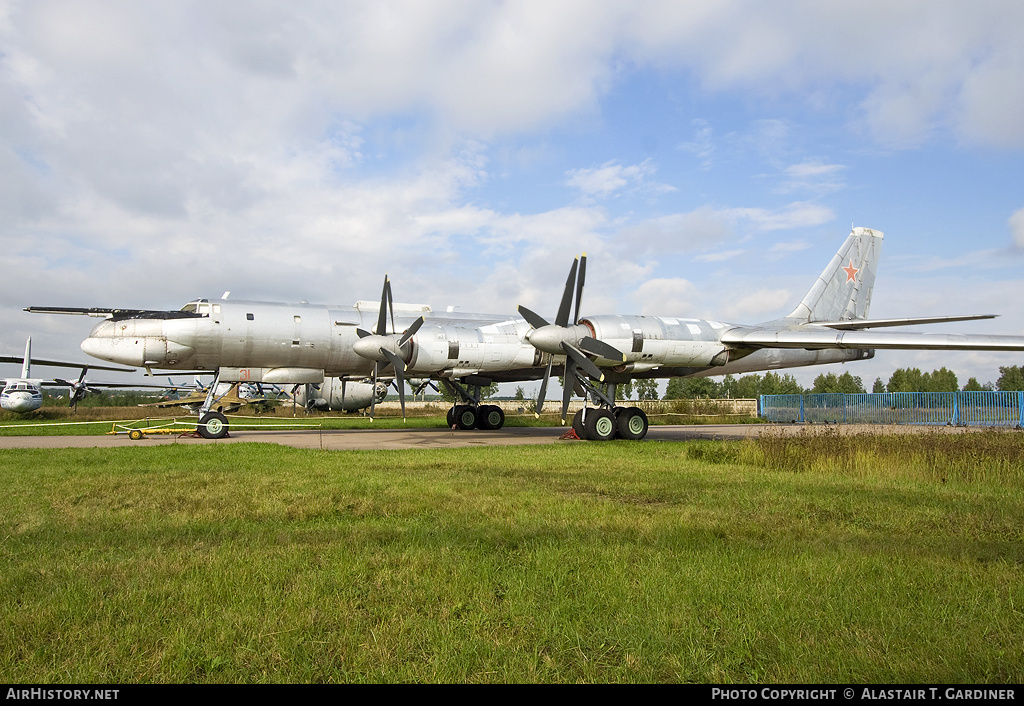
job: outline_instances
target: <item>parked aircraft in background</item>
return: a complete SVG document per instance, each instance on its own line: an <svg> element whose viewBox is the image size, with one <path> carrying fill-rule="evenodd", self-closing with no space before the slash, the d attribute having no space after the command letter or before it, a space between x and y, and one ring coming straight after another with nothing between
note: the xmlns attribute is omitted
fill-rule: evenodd
<svg viewBox="0 0 1024 706"><path fill-rule="evenodd" d="M102 387L142 387L132 383L95 383L86 381L85 376L88 368L119 372L134 372L133 369L120 368L95 365L42 360L33 361L38 366L81 368L82 373L76 382L59 379L47 380L31 377L31 338L27 338L24 356L0 356L0 363L22 363L21 376L16 378L6 378L0 398L0 405L2 409L18 413L27 413L39 409L42 405L42 387L59 385L69 387L70 406L75 407L78 401L86 394Z"/></svg>
<svg viewBox="0 0 1024 706"><path fill-rule="evenodd" d="M572 395L584 395L596 406L574 420L578 435L591 439L644 438L649 423L639 408L618 408L614 401L614 386L634 379L722 375L867 359L878 349L979 350L1024 351L1024 336L972 335L877 332L875 328L988 318L992 315L871 320L867 318L883 233L856 227L794 311L786 317L750 326L690 318L616 315L579 316L585 273L585 258L573 264L553 323L521 306L520 317L433 311L429 306L394 304L388 278L379 303L361 301L350 307L197 299L177 311L88 308L28 307L26 312L80 314L103 317L80 346L91 356L117 363L164 369L210 370L219 382L251 382L322 385L327 379L375 384L396 379L403 404L405 376L441 381L463 400L449 412L449 421L460 428L501 428L505 419L499 407L481 404L480 390L494 382L542 380L537 410L541 410L551 374L565 374L562 405L563 423ZM208 397L201 411L200 432L211 437L227 434L227 423Z"/></svg>
<svg viewBox="0 0 1024 706"><path fill-rule="evenodd" d="M383 401L388 393L388 384L383 381L360 381L327 377L321 385L308 384L296 386L292 395L296 404L308 410L327 411L342 411L349 412L363 410Z"/></svg>

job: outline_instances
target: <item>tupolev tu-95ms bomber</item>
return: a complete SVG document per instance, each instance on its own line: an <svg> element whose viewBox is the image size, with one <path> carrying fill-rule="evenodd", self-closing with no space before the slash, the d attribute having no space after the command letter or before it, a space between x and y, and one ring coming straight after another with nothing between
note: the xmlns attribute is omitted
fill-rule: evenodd
<svg viewBox="0 0 1024 706"><path fill-rule="evenodd" d="M396 381L404 411L404 382L408 377L441 382L461 399L448 413L448 422L459 429L500 429L505 421L501 408L481 402L480 389L494 382L542 380L536 410L541 412L550 375L565 375L561 404L563 424L573 395L581 395L592 404L576 414L573 423L580 437L598 441L613 438L643 439L649 423L642 409L615 405L614 386L634 379L723 375L867 359L878 349L1023 351L1024 337L877 331L889 327L991 318L987 315L889 319L867 318L883 237L882 232L857 226L850 234L796 308L783 318L752 325L688 318L683 311L664 316L580 314L587 257L573 262L556 315L551 321L520 305L519 316L434 311L427 305L395 304L387 277L379 303L360 301L350 307L199 298L173 311L92 308L28 307L28 312L87 315L102 318L81 344L82 351L104 361L153 369L211 371L216 379L200 412L199 431L209 439L227 435L228 420L216 407L216 382L245 382L319 386L319 394L338 409L350 387L377 390L383 381Z"/></svg>

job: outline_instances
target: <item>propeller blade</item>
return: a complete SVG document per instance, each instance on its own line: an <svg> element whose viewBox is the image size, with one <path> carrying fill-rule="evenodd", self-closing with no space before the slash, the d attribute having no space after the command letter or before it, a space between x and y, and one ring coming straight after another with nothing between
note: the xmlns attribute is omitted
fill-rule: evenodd
<svg viewBox="0 0 1024 706"><path fill-rule="evenodd" d="M386 289L388 310L391 320L391 332L395 331L394 315L393 306L393 294L389 279L386 280Z"/></svg>
<svg viewBox="0 0 1024 706"><path fill-rule="evenodd" d="M389 277L385 275L377 324L375 333L382 336L386 333L389 286Z"/></svg>
<svg viewBox="0 0 1024 706"><path fill-rule="evenodd" d="M358 337L360 338L364 338L373 335L373 334L360 328L356 328L356 332Z"/></svg>
<svg viewBox="0 0 1024 706"><path fill-rule="evenodd" d="M580 260L580 265L576 284L575 307L575 314L571 323L575 325L579 320L582 293L584 285L586 265L586 254L584 253Z"/></svg>
<svg viewBox="0 0 1024 706"><path fill-rule="evenodd" d="M519 312L527 322L534 328L540 328L549 325L545 319L524 306L520 305L518 309Z"/></svg>
<svg viewBox="0 0 1024 706"><path fill-rule="evenodd" d="M603 382L604 378L603 372L588 358L580 351L562 342L561 347L568 357L589 376L599 382Z"/></svg>
<svg viewBox="0 0 1024 706"><path fill-rule="evenodd" d="M389 351L382 349L380 350L388 359L395 370L396 376L396 381L398 389L403 419L405 422L405 416L404 373L406 366L400 357Z"/></svg>
<svg viewBox="0 0 1024 706"><path fill-rule="evenodd" d="M553 358L549 358L549 362L539 390L538 398L535 410L535 416L539 417L545 400L546 390L552 369Z"/></svg>
<svg viewBox="0 0 1024 706"><path fill-rule="evenodd" d="M591 337L585 337L579 341L579 347L584 351L605 359L625 363L627 357L620 351L607 343Z"/></svg>
<svg viewBox="0 0 1024 706"><path fill-rule="evenodd" d="M563 426L566 421L568 408L576 385L575 364L573 357L567 357L566 362L563 389L563 395L561 415L561 422Z"/></svg>
<svg viewBox="0 0 1024 706"><path fill-rule="evenodd" d="M412 338L422 325L425 319L421 315L407 330L403 335L399 341L398 347L401 348Z"/></svg>
<svg viewBox="0 0 1024 706"><path fill-rule="evenodd" d="M576 258L572 264L556 319L555 324L562 327L567 326L573 295L573 286L576 280L576 275L579 262L579 258Z"/></svg>

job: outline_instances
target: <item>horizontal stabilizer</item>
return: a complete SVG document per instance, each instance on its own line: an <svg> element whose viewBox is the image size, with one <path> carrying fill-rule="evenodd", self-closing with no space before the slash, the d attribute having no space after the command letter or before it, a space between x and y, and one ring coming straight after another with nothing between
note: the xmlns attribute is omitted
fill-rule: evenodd
<svg viewBox="0 0 1024 706"><path fill-rule="evenodd" d="M889 319L859 319L843 321L819 322L811 322L811 326L841 330L855 330L885 327L946 323L996 318L998 315L968 315L964 316L924 317Z"/></svg>

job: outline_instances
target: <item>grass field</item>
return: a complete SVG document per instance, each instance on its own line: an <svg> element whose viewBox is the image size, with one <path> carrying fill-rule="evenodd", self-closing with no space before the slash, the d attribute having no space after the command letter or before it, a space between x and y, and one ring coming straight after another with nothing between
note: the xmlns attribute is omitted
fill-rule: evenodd
<svg viewBox="0 0 1024 706"><path fill-rule="evenodd" d="M685 682L1022 683L1024 677L1024 437L1013 431L940 436L763 438L744 442L579 442L546 446L371 452L309 451L259 444L0 451L4 493L0 502L0 670L7 682Z"/></svg>
<svg viewBox="0 0 1024 706"><path fill-rule="evenodd" d="M46 406L28 416L0 410L0 436L41 435L83 435L104 434L111 430L112 422L128 420L176 420L186 425L195 425L199 418L180 409L141 408L136 406L106 407L82 406L73 411L65 406ZM375 420L361 413L306 413L301 407L294 411L286 404L271 412L256 414L250 409L228 416L233 429L251 425L295 424L330 429L415 428L446 426L445 416L451 405L440 403L415 406L409 405L407 418L403 419L397 405L377 407ZM745 414L723 412L710 402L703 405L700 401L674 400L637 403L644 408L652 424L699 424L754 423L764 420ZM508 409L504 426L559 426L561 421L557 403L549 402L544 414L538 418L533 413L532 403L526 403L520 411Z"/></svg>

